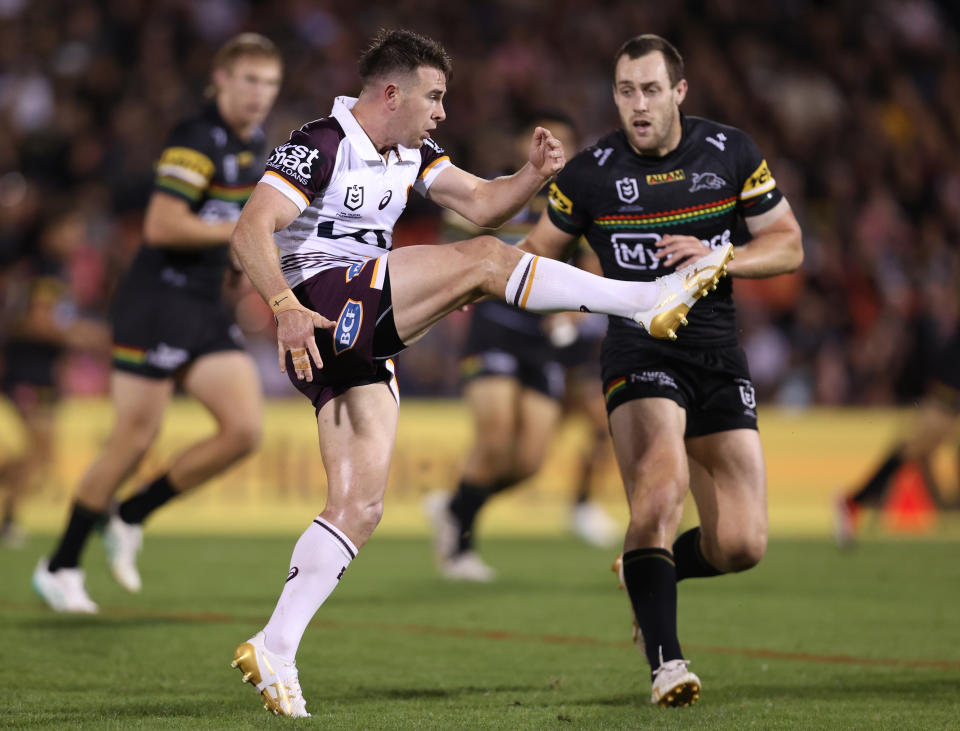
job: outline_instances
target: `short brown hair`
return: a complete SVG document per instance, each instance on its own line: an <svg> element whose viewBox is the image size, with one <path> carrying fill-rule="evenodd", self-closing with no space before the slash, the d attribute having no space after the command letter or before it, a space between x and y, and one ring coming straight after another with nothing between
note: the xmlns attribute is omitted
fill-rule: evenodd
<svg viewBox="0 0 960 731"><path fill-rule="evenodd" d="M273 42L263 35L252 33L242 33L230 39L217 50L212 63L212 71L229 68L237 59L244 57L269 59L277 62L282 72L283 66L282 58L279 51ZM211 99L217 96L218 90L216 83L211 80L204 92L205 96Z"/></svg>
<svg viewBox="0 0 960 731"><path fill-rule="evenodd" d="M393 71L412 72L422 66L439 69L448 80L452 72L452 60L441 44L428 37L404 29L394 30L381 29L359 59L359 74L364 84L374 78Z"/></svg>
<svg viewBox="0 0 960 731"><path fill-rule="evenodd" d="M678 51L669 41L655 34L642 34L628 40L620 48L614 58L614 79L617 65L622 56L627 55L631 60L639 58L653 52L660 52L663 56L671 86L675 86L684 76L684 60Z"/></svg>
<svg viewBox="0 0 960 731"><path fill-rule="evenodd" d="M240 57L257 57L275 60L282 65L282 59L278 49L272 41L263 35L251 33L242 33L230 39L216 52L212 64L212 69L215 70L227 67Z"/></svg>

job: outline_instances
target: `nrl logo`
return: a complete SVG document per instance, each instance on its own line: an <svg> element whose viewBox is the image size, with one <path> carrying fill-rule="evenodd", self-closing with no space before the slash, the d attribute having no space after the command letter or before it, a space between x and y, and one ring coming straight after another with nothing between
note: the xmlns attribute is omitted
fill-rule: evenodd
<svg viewBox="0 0 960 731"><path fill-rule="evenodd" d="M639 197L639 188L636 178L625 177L616 181L616 187L619 199L625 203L634 203Z"/></svg>
<svg viewBox="0 0 960 731"><path fill-rule="evenodd" d="M363 205L364 199L364 188L360 185L353 185L347 187L344 203L345 207L352 211L359 209Z"/></svg>
<svg viewBox="0 0 960 731"><path fill-rule="evenodd" d="M688 192L695 192L699 190L714 190L719 189L726 185L726 181L714 173L709 172L703 173L692 173L693 181L691 186Z"/></svg>

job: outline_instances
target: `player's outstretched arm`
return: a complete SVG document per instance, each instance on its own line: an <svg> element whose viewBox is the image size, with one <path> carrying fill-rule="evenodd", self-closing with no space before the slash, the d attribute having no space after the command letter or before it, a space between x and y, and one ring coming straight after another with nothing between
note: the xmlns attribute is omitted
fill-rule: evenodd
<svg viewBox="0 0 960 731"><path fill-rule="evenodd" d="M429 189L429 197L437 203L458 213L476 225L488 228L495 228L503 224L519 211L554 176L564 167L565 157L562 145L546 128L538 127L533 134L528 162L516 173L491 180L485 180L454 166L449 167L439 174Z"/></svg>
<svg viewBox="0 0 960 731"><path fill-rule="evenodd" d="M278 355L281 371L286 371L286 354L289 350L298 379L312 381L311 357L317 368L323 368L314 335L314 328L331 329L336 324L300 304L282 274L272 233L289 225L299 214L298 208L281 193L270 186L259 182L245 206L231 238L231 245L250 281L269 305L277 318Z"/></svg>
<svg viewBox="0 0 960 731"><path fill-rule="evenodd" d="M144 240L147 246L187 248L204 248L223 245L230 239L234 226L234 221L207 222L193 213L185 200L158 191L153 193L150 197L144 219Z"/></svg>

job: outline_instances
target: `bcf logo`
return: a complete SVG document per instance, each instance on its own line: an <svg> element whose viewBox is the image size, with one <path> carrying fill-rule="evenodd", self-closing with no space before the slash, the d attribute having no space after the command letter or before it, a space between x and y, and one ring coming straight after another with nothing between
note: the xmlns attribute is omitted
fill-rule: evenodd
<svg viewBox="0 0 960 731"><path fill-rule="evenodd" d="M349 299L345 305L338 319L334 335L334 352L338 355L354 346L356 342L362 323L363 307L361 302Z"/></svg>

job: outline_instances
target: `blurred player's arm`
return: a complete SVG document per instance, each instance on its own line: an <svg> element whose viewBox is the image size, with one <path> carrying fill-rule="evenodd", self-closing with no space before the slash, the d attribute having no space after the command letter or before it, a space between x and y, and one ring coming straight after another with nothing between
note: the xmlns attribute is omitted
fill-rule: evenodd
<svg viewBox="0 0 960 731"><path fill-rule="evenodd" d="M429 198L440 205L456 212L478 227L497 228L515 215L555 175L562 169L565 161L562 145L548 130L538 127L532 137L529 159L517 173L487 181L452 165L442 171L429 188Z"/></svg>
<svg viewBox="0 0 960 731"><path fill-rule="evenodd" d="M550 219L548 212L544 212L533 228L519 244L518 248L538 256L542 256L563 261L569 260L573 254L579 239L578 235L565 232L558 228Z"/></svg>
<svg viewBox="0 0 960 731"><path fill-rule="evenodd" d="M45 296L43 287L39 286L29 295L26 310L21 316L12 320L7 329L8 334L27 341L67 346L74 349L94 352L107 350L110 342L110 328L100 320L80 316L72 305L65 305L55 298Z"/></svg>
<svg viewBox="0 0 960 731"><path fill-rule="evenodd" d="M156 190L151 196L145 213L144 228L144 241L149 246L186 248L203 248L223 245L229 241L235 224L231 221L208 222L202 219L193 212L185 200Z"/></svg>

